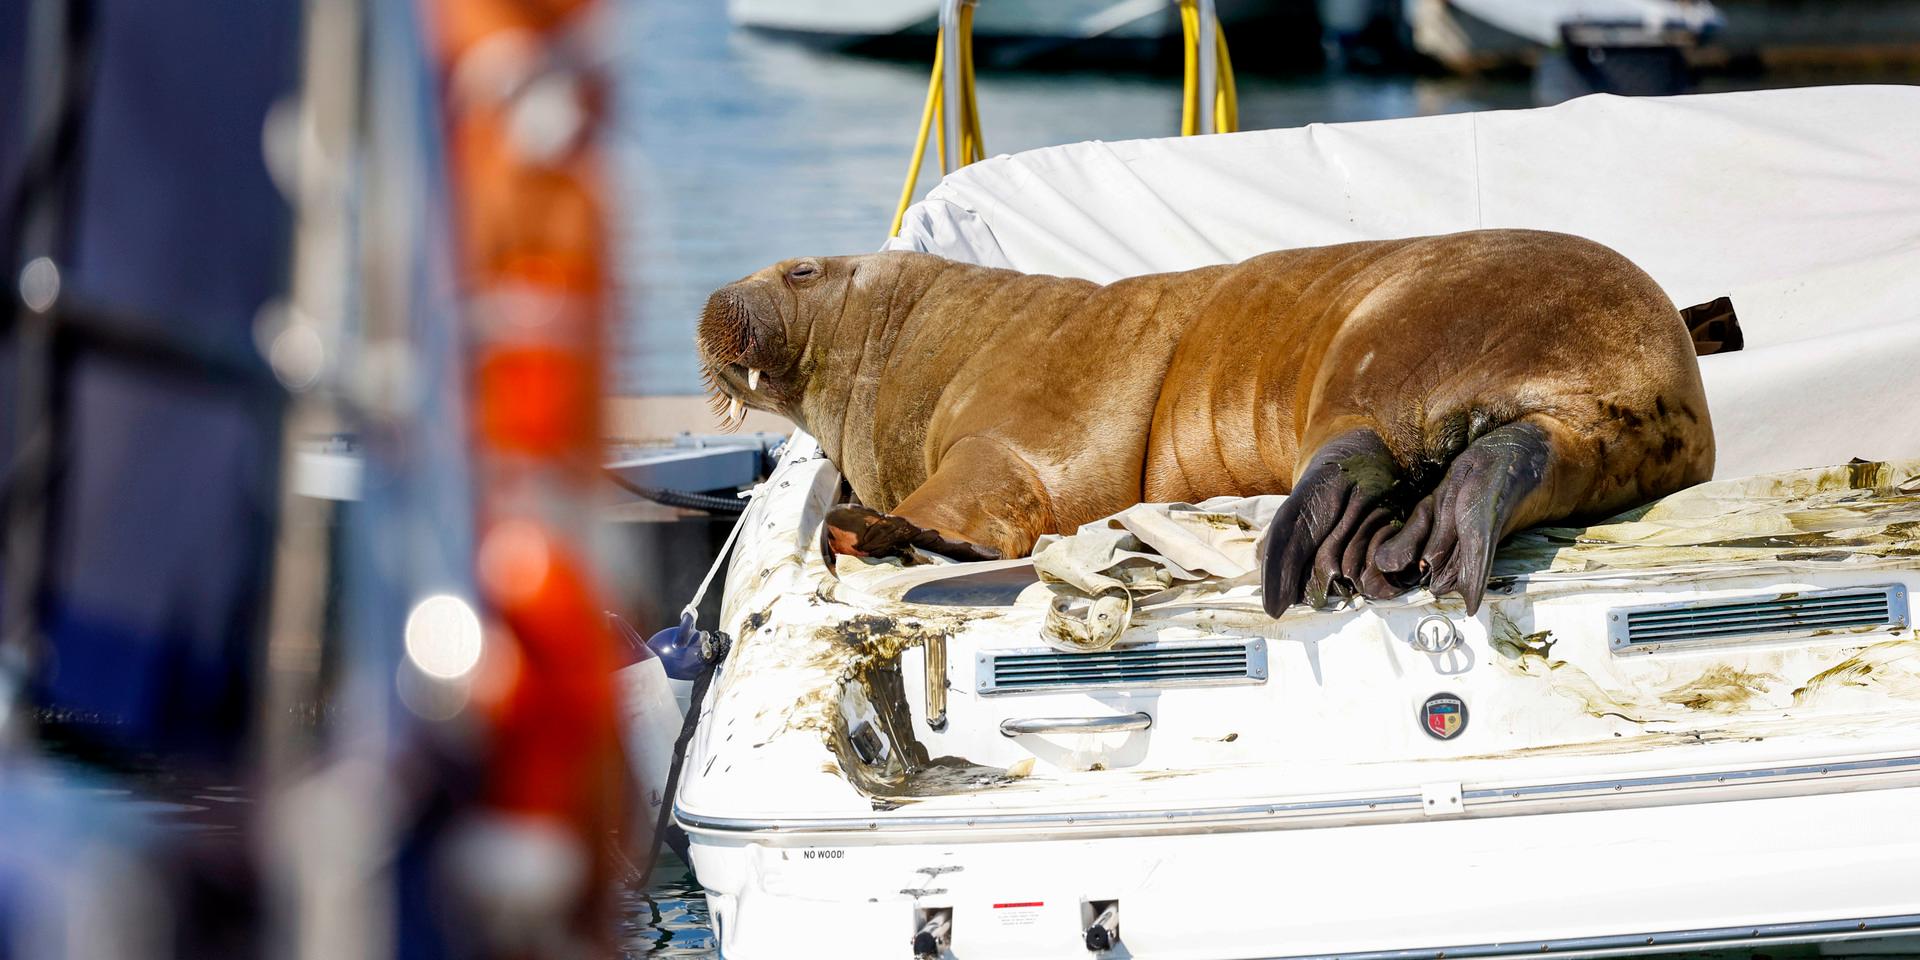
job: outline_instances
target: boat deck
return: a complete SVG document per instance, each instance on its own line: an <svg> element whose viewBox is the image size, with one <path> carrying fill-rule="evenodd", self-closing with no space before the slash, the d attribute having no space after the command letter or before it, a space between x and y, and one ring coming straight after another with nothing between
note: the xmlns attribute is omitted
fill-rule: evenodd
<svg viewBox="0 0 1920 960"><path fill-rule="evenodd" d="M740 819L856 821L1076 812L1214 818L1294 808L1304 815L1418 813L1423 784L1464 784L1465 802L1517 812L1543 796L1583 803L1657 794L1668 803L1702 775L1754 784L1790 778L1810 790L1822 779L1919 771L1920 640L1904 611L1906 593L1920 582L1920 464L1867 464L1702 485L1606 525L1529 531L1501 551L1490 601L1477 618L1420 590L1387 604L1360 602L1266 618L1251 578L1200 581L1141 605L1115 650L1135 659L1054 651L1044 636L1047 605L1064 588L1039 582L1025 562L957 565L841 560L835 579L813 551L813 527L838 477L803 452L780 469L747 522L758 526L732 569L725 626L737 639L696 756L712 762L680 798L688 815ZM1743 643L1616 649L1607 629L1612 612L1674 602L1806 603L1837 589L1893 598L1884 620ZM1108 718L1149 715L1148 730L1006 735L1001 724L1031 718ZM1467 729L1442 741L1419 726L1421 703L1444 692L1468 704ZM1407 642L1436 614L1460 631L1456 649L1434 655ZM1101 674L1101 663L1130 663L1153 650L1168 682ZM928 649L946 664L943 724L928 700ZM1042 669L1038 686L996 684L993 663L1010 656L1016 671ZM767 794L771 765L792 764L783 793ZM1219 649L1240 649L1227 673L1218 675ZM731 766L743 738L755 762Z"/></svg>

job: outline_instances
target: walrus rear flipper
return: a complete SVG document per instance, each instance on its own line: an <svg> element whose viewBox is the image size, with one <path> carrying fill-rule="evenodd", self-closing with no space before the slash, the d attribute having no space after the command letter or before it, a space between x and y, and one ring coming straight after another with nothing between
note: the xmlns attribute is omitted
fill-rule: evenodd
<svg viewBox="0 0 1920 960"><path fill-rule="evenodd" d="M1313 589L1315 602L1323 601L1328 586L1344 556L1346 543L1361 529L1370 537L1378 525L1369 516L1397 482L1399 468L1383 440L1371 430L1359 429L1340 434L1320 447L1271 522L1258 547L1262 570L1263 607L1274 618Z"/></svg>
<svg viewBox="0 0 1920 960"><path fill-rule="evenodd" d="M1485 591L1495 547L1511 529L1517 512L1543 484L1554 453L1548 434L1535 423L1519 421L1488 432L1456 457L1431 497L1432 522L1419 563L1435 596L1454 592L1461 596L1470 615L1477 613ZM1376 566L1401 557L1401 549L1382 559L1391 539L1375 555ZM1382 571L1391 576L1408 574L1404 567Z"/></svg>
<svg viewBox="0 0 1920 960"><path fill-rule="evenodd" d="M1476 613L1483 598L1495 545L1521 520L1532 520L1536 511L1524 509L1542 487L1555 452L1547 430L1525 419L1487 432L1454 457L1438 485L1399 518L1394 504L1410 494L1400 483L1406 478L1376 433L1358 429L1338 436L1318 449L1261 543L1263 605L1271 617L1303 599L1319 606L1331 588L1343 584L1369 599L1388 599L1425 580L1436 595L1454 593L1464 598L1469 614Z"/></svg>

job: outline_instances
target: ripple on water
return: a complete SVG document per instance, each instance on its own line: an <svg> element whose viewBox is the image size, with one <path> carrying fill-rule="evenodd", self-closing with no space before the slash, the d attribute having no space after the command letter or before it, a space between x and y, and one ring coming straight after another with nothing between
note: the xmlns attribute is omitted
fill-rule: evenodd
<svg viewBox="0 0 1920 960"><path fill-rule="evenodd" d="M622 899L618 941L623 957L676 958L718 958L703 892L686 866L668 858L659 863L650 889L629 890Z"/></svg>

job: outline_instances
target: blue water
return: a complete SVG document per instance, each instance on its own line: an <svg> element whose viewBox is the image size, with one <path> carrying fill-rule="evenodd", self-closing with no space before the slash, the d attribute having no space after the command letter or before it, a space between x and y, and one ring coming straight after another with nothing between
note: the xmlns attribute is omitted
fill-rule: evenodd
<svg viewBox="0 0 1920 960"><path fill-rule="evenodd" d="M620 275L628 318L619 335L620 361L615 385L622 393L659 394L701 393L693 361L692 328L700 306L714 288L783 258L874 251L883 241L905 173L927 83L924 66L837 55L731 28L718 0L621 4L617 110L607 139L620 200L624 267ZM990 155L1089 139L1117 140L1169 135L1177 131L1179 83L1177 76L985 73L978 80L984 136ZM1529 105L1526 83L1402 77L1262 79L1241 71L1242 127L1251 129ZM1260 51L1235 48L1236 64L1253 65ZM937 163L922 173L921 194L938 180Z"/></svg>
<svg viewBox="0 0 1920 960"><path fill-rule="evenodd" d="M651 888L645 891L634 891L623 898L616 938L622 957L677 958L714 958L718 956L703 894L683 863L668 856L656 869Z"/></svg>

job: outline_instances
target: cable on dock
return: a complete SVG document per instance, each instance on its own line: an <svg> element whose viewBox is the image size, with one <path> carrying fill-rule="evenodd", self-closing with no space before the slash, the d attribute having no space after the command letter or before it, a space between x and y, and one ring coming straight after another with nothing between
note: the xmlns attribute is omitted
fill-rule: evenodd
<svg viewBox="0 0 1920 960"><path fill-rule="evenodd" d="M745 511L748 502L737 498L645 486L632 483L609 469L605 475L616 485L641 498L667 506L685 509L695 509L723 515L739 515Z"/></svg>

